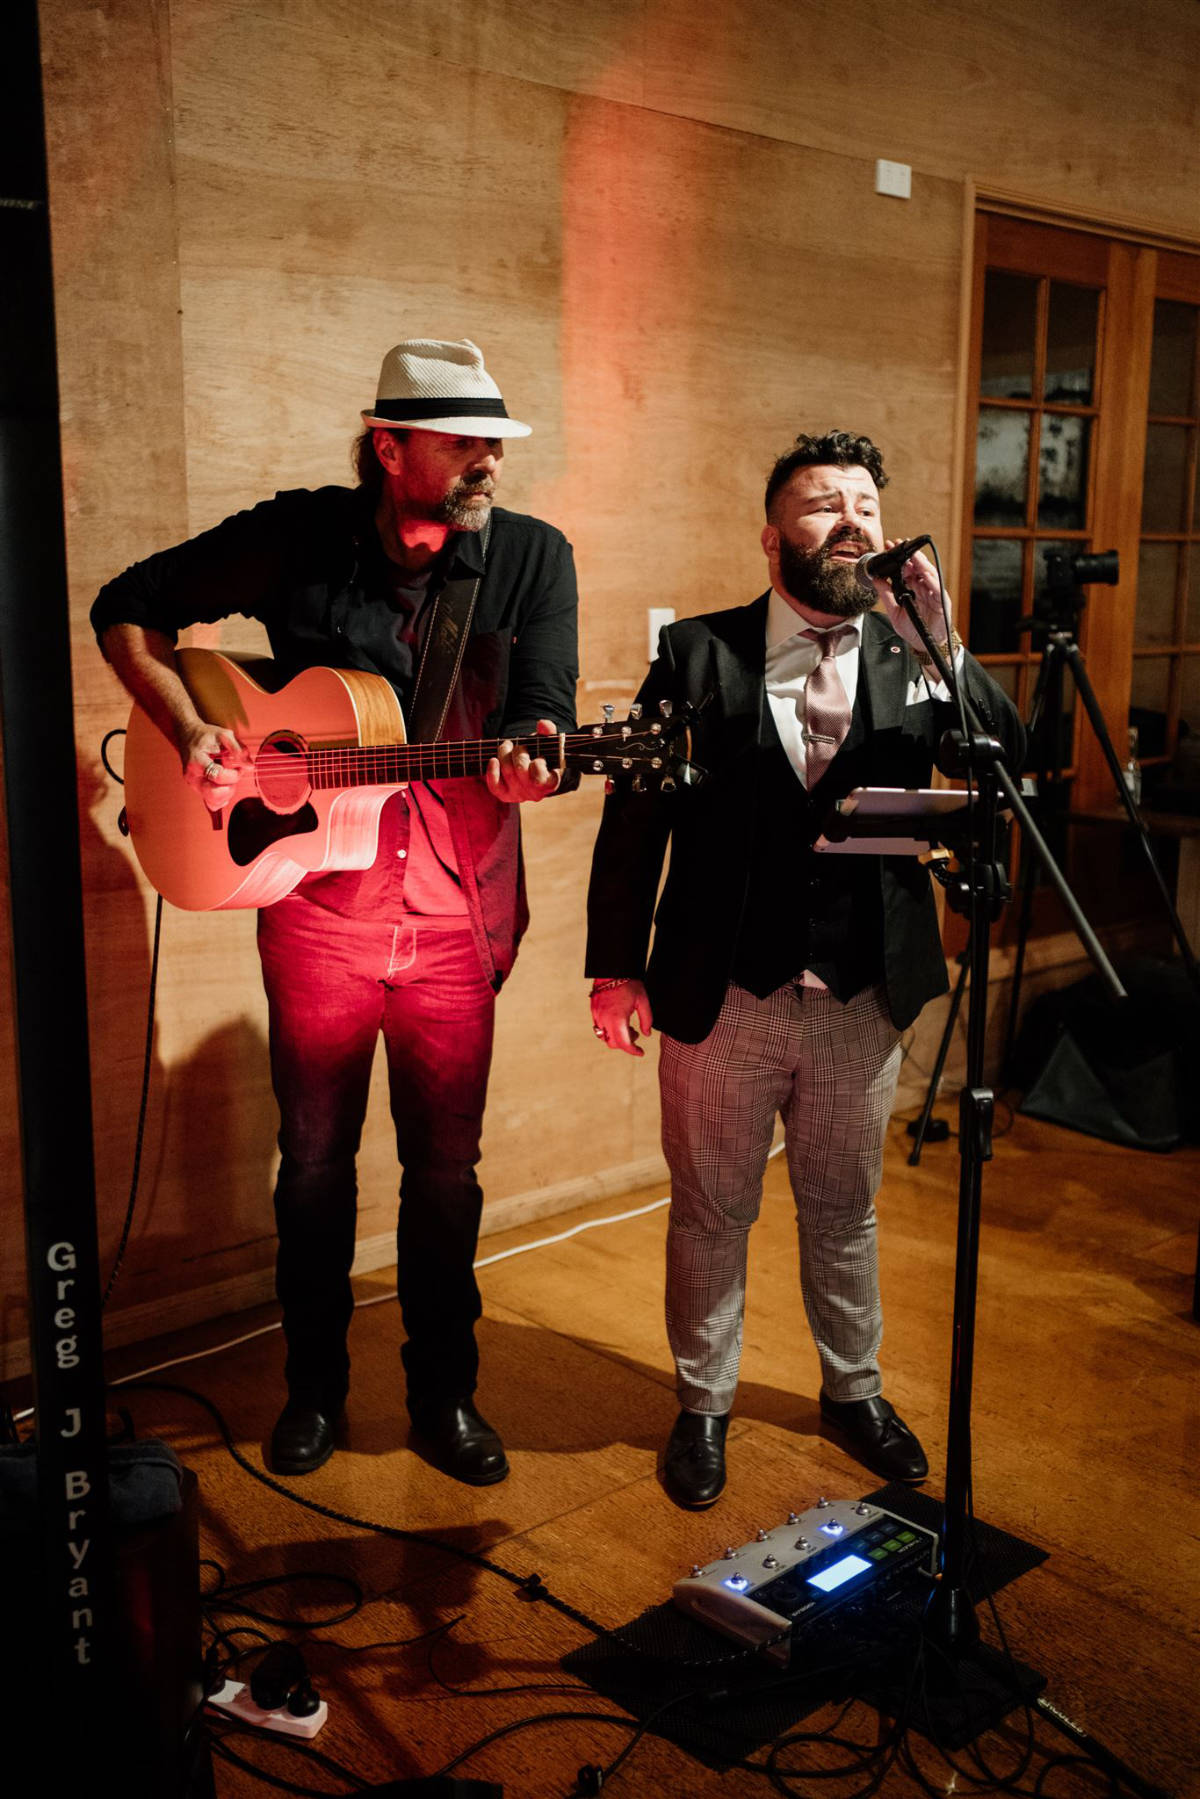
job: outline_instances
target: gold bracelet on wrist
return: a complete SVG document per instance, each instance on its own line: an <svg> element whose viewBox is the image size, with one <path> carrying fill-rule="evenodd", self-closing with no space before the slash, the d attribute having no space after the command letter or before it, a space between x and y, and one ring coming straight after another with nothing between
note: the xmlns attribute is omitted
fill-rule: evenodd
<svg viewBox="0 0 1200 1799"><path fill-rule="evenodd" d="M634 977L618 977L594 981L588 998L592 998L616 988L631 981Z"/></svg>
<svg viewBox="0 0 1200 1799"><path fill-rule="evenodd" d="M949 643L944 643L934 645L944 660L952 658L963 646L963 642L957 630L953 629ZM929 652L922 649L917 649L913 652L924 668L936 668L933 657Z"/></svg>

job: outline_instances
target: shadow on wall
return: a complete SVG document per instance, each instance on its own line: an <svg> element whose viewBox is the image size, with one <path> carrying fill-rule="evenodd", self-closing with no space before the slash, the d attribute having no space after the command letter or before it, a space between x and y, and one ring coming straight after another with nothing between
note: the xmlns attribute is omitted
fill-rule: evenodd
<svg viewBox="0 0 1200 1799"><path fill-rule="evenodd" d="M228 1020L206 1034L185 1057L163 1064L157 1020L149 1070L149 1098L132 1231L112 1300L113 1313L268 1270L273 1264L274 1227L271 1201L277 1122L270 1086L265 1030L250 1016ZM80 802L87 917L89 1001L101 1280L108 1281L124 1225L134 1164L145 1055L154 919L137 876L132 851L106 843L91 815L120 801L97 767L84 774ZM212 990L202 963L212 937L198 946L187 919L168 906L164 909L157 1000L176 1019L189 987L196 987L198 1009ZM247 999L262 1004L256 983Z"/></svg>

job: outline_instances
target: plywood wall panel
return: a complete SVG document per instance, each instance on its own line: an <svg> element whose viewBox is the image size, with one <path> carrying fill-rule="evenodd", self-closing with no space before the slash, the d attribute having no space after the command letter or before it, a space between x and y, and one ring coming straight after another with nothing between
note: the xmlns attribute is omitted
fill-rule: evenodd
<svg viewBox="0 0 1200 1799"><path fill-rule="evenodd" d="M546 1189L565 1179L601 1183L606 1168L642 1169L627 1185L649 1177L646 1164L656 1165L660 1154L655 1039L642 1060L606 1050L593 1036L583 976L585 921L582 901L602 800L602 784L593 780L576 793L526 809L524 828L533 924L498 1010L492 1104L485 1124L483 1173L490 1198Z"/></svg>
<svg viewBox="0 0 1200 1799"><path fill-rule="evenodd" d="M484 345L516 412L537 424L534 464L552 473L561 438L558 379L562 94L406 57L412 92L394 115L381 117L362 105L361 46L340 40L320 46L279 26L266 45L215 38L193 19L194 30L178 39L179 165L188 442L191 450L193 524L212 522L252 491L346 477L346 450L361 408L372 403L381 352L404 335L472 336Z"/></svg>
<svg viewBox="0 0 1200 1799"><path fill-rule="evenodd" d="M150 550L184 523L185 447L182 429L182 367L179 342L176 220L171 136L169 7L166 0L111 0L103 7L64 1L40 9L47 129L69 561L73 596L80 601L118 566Z"/></svg>
<svg viewBox="0 0 1200 1799"><path fill-rule="evenodd" d="M253 30L273 35L285 24L289 36L306 39L318 47L340 45L352 58L358 99L377 116L395 117L417 85L412 59L417 58L636 104L642 99L647 0L591 0L587 7L564 0L474 0L468 12L454 12L440 0L404 0L402 7L373 0L271 0L255 6ZM209 29L244 28L245 5L209 2L202 23Z"/></svg>
<svg viewBox="0 0 1200 1799"><path fill-rule="evenodd" d="M1011 0L1003 7L981 9L966 0L871 0L850 9L829 0L601 0L586 7L564 6L557 0L478 0L466 30L449 20L441 0L408 0L401 44L389 14L370 0L317 1L287 9L297 31L374 44L371 80L379 95L407 87L410 55L635 105L815 148L907 161L921 173L1022 190L1028 198L1078 211L1125 215L1194 235L1200 230L1200 18L1191 0L1148 0L1133 9L1118 0Z"/></svg>
<svg viewBox="0 0 1200 1799"><path fill-rule="evenodd" d="M604 681L642 672L647 604L693 611L749 600L766 582L759 538L766 473L798 430L846 425L878 436L896 468L895 516L943 530L947 519L962 222L959 190L951 183L929 183L908 209L873 195L863 163L586 99L572 105L564 157L563 375L568 474L545 504L573 535L588 585L584 677ZM829 215L858 219L853 242L830 240Z"/></svg>
<svg viewBox="0 0 1200 1799"><path fill-rule="evenodd" d="M1190 0L1154 0L1132 8L1117 0L1008 0L1004 6L981 8L966 0L869 0L852 8L822 0L647 0L645 104L652 107L822 149L908 162L916 172L1018 190L1030 199L1077 211L1124 215L1194 235L1200 228L1200 13ZM830 215L831 234L853 239L858 219Z"/></svg>

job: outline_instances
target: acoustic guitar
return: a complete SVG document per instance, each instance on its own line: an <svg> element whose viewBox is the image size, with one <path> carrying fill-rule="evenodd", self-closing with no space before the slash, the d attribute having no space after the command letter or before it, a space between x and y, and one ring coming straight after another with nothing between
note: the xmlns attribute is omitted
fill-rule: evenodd
<svg viewBox="0 0 1200 1799"><path fill-rule="evenodd" d="M283 898L309 873L368 868L377 854L379 815L389 796L413 781L481 776L502 740L407 743L401 706L389 682L372 673L318 667L303 671L274 693L251 670L270 671L271 663L243 664L217 652L186 648L176 653L179 672L201 718L234 731L248 756L228 804L215 812L184 778L176 746L136 704L130 716L125 753L125 824L146 877L165 899L184 910L260 907ZM644 721L635 706L626 722L614 723L608 706L606 721L568 734L521 737L519 744L553 768L628 780L638 790L696 783L702 773L689 762L692 708Z"/></svg>

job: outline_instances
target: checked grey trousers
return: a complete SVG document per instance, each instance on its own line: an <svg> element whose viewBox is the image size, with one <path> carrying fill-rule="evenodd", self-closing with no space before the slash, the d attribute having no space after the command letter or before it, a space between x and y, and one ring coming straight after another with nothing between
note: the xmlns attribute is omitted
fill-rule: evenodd
<svg viewBox="0 0 1200 1799"><path fill-rule="evenodd" d="M763 1178L777 1114L782 1117L799 1234L801 1290L827 1396L841 1402L873 1397L882 1389L877 1357L883 1329L877 1271L875 1198L881 1181L883 1144L901 1063L899 1035L889 1016L881 987L869 988L844 1005L826 990L789 983L762 1000L731 983L714 1029L700 1044L685 1044L663 1035L660 1051L663 1147L671 1174L666 1303L668 1336L676 1364L679 1402L686 1410L718 1416L730 1411L736 1390L742 1341L748 1232L759 1212Z"/></svg>

